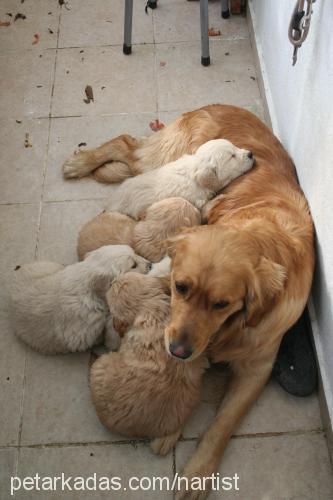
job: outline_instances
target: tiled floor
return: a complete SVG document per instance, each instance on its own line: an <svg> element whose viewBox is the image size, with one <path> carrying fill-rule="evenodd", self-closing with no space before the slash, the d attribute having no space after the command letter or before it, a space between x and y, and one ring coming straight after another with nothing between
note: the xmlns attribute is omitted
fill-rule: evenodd
<svg viewBox="0 0 333 500"><path fill-rule="evenodd" d="M9 476L49 475L60 473L88 476L95 472L99 475L122 476L124 481L130 476L173 476L194 448L196 440L214 416L215 404L206 399L190 420L174 453L164 458L154 457L144 442L124 442L121 437L110 434L98 421L91 405L88 386L89 354L52 357L43 357L27 349L14 338L6 317L6 284L15 265L38 258L57 260L65 264L76 261L75 244L78 230L82 223L99 212L112 188L87 179L64 182L61 173L61 164L82 141L91 147L125 131L135 135L148 135L150 120L158 118L167 124L182 111L213 102L226 102L246 107L262 117L263 109L258 87L246 19L238 16L226 22L219 17L219 1L210 3L210 26L221 30L221 36L211 41L212 66L204 69L200 64L199 4L182 0L160 0L158 10L145 15L143 0L135 2L133 55L129 57L122 56L123 0L69 0L62 8L57 0L0 0L0 21L10 20L12 25L0 28L0 159L1 289L0 388L0 499L10 499ZM322 428L317 396L301 399L292 398L271 382L231 441L220 470L221 474L240 476L240 491L222 495L243 500L269 500L296 499L327 500L333 497L333 486L325 438ZM106 498L106 493L20 491L15 496L23 499ZM172 492L155 493L151 491L143 493L146 499L173 498ZM112 498L142 498L143 492L123 492L113 493ZM89 104L84 103L84 87L89 84L93 87L95 100ZM12 21L17 12L25 14L27 19ZM40 36L38 44L32 45L35 33ZM26 133L32 146L24 147ZM211 498L223 498L216 491Z"/></svg>

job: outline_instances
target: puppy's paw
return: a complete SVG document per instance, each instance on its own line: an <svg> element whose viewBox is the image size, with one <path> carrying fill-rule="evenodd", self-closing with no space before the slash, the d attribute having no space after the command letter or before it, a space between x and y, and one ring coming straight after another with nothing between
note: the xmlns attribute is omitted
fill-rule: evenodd
<svg viewBox="0 0 333 500"><path fill-rule="evenodd" d="M180 430L175 433L161 438L156 438L152 441L150 445L152 450L156 455L160 455L163 456L169 453L170 450L174 447L180 436L181 432Z"/></svg>
<svg viewBox="0 0 333 500"><path fill-rule="evenodd" d="M62 168L64 177L68 179L76 178L80 178L89 175L93 169L89 161L89 157L86 151L78 151L72 156L64 163Z"/></svg>

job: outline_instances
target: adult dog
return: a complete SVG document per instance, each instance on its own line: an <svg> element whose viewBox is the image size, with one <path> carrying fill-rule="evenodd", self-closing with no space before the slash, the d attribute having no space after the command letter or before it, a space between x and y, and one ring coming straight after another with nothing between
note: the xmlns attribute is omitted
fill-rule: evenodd
<svg viewBox="0 0 333 500"><path fill-rule="evenodd" d="M183 115L169 126L149 138L138 141L128 136L121 136L96 149L75 155L64 166L64 175L69 177L86 175L99 167L94 176L100 180L115 182L174 160L185 153L193 153L205 141L218 138L228 139L237 146L252 151L256 159L256 166L245 176L236 180L225 189L222 196L212 202L208 209L207 217L209 226L190 230L169 242L169 251L172 258L172 320L166 332L167 347L177 346L176 353L191 359L208 347L213 361L229 361L232 374L229 387L215 419L205 434L183 472L189 479L196 476L208 477L217 469L227 442L244 415L262 390L270 374L283 335L299 317L306 303L311 286L314 264L313 226L307 203L297 182L293 164L280 142L264 124L251 113L233 106L211 105ZM206 499L207 491L194 491L183 482L177 498Z"/></svg>

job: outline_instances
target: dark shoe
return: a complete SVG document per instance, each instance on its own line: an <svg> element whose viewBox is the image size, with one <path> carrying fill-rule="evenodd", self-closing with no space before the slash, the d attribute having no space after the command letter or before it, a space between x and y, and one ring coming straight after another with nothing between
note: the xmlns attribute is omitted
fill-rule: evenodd
<svg viewBox="0 0 333 500"><path fill-rule="evenodd" d="M311 328L307 310L305 310L300 318L297 322L285 335L282 341L273 370L274 377L284 390L293 395L303 397L308 396L316 389L318 377L315 355L312 345L310 336Z"/></svg>

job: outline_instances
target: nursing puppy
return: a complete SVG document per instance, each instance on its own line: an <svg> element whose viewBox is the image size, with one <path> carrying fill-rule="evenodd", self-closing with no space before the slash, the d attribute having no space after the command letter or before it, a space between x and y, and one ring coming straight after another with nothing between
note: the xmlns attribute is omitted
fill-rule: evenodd
<svg viewBox="0 0 333 500"><path fill-rule="evenodd" d="M163 441L158 439L153 442L153 450L162 454L167 452L177 440L181 432L182 426L200 400L201 382L207 363L205 356L198 357L192 364L179 361L167 354L164 338L164 331L170 319L170 309L169 282L162 278L128 273L115 280L106 297L113 317L128 329L122 341L119 352L106 354L98 359L92 366L90 379L93 403L101 422L112 431L128 436L158 438L163 437Z"/></svg>
<svg viewBox="0 0 333 500"><path fill-rule="evenodd" d="M118 211L139 220L142 213L155 202L174 196L179 196L189 201L199 210L223 188L233 180L246 172L252 167L254 159L250 151L238 148L229 141L222 139L208 141L198 148L195 154L186 154L177 160L158 169L124 181L115 194L108 207L111 211Z"/></svg>
<svg viewBox="0 0 333 500"><path fill-rule="evenodd" d="M65 267L59 264L51 262L37 262L21 266L14 274L10 292L10 315L13 328L17 336L32 348L44 354L53 354L84 351L92 346L99 340L108 321L109 311L104 297L112 282L120 274L131 270L141 273L147 273L151 265L145 259L135 254L130 247L123 245L103 247L88 255L85 261Z"/></svg>
<svg viewBox="0 0 333 500"><path fill-rule="evenodd" d="M117 212L104 212L98 215L83 226L79 234L77 248L78 257L81 261L87 253L105 245L126 244L132 247L136 253L146 258L152 262L159 262L165 254L165 246L163 242L168 238L175 235L178 230L185 227L200 225L201 221L200 211L190 203L182 198L170 198L153 204L143 215L140 221L135 221L131 218Z"/></svg>

